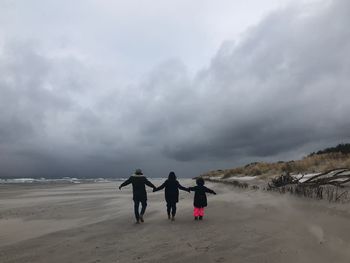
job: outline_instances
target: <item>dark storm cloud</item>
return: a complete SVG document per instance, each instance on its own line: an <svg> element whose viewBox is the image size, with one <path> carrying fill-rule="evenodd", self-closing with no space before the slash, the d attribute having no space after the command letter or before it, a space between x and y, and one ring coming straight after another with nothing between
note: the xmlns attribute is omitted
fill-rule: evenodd
<svg viewBox="0 0 350 263"><path fill-rule="evenodd" d="M316 5L306 8L290 8L274 12L254 27L249 29L238 42L225 42L212 59L209 66L192 77L184 63L177 59L171 59L162 63L140 81L127 86L120 82L108 71L103 71L96 65L72 52L62 54L47 50L34 43L8 41L0 50L0 152L1 175L62 176L111 176L126 177L134 168L141 167L154 176L160 176L173 169L184 175L192 176L207 169L223 168L259 159L266 160L294 157L296 153L305 153L332 143L344 142L349 139L350 122L347 114L350 110L349 98L350 64L350 31L346 28L350 21L350 3L339 0L320 7Z"/></svg>
<svg viewBox="0 0 350 263"><path fill-rule="evenodd" d="M350 22L350 4L344 1L333 1L329 8L305 14L302 10L287 10L274 13L248 32L242 42L236 45L228 43L221 48L208 69L199 74L192 87L198 92L190 100L198 104L188 113L196 124L194 128L187 124L183 127L184 139L174 144L169 140L164 153L179 160L189 160L201 158L256 156L262 157L275 155L301 147L307 143L318 142L320 146L337 140L341 141L349 139L347 113L350 109L347 99L350 94L349 80L350 72L350 36L345 26Z"/></svg>

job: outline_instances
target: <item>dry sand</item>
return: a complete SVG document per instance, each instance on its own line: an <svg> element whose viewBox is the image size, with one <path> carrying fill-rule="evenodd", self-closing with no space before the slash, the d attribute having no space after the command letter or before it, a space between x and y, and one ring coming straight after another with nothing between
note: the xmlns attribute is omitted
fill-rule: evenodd
<svg viewBox="0 0 350 263"><path fill-rule="evenodd" d="M307 200L250 190L246 191L234 189L229 186L217 184L207 184L218 192L218 196L209 196L205 219L201 222L194 221L192 217L192 195L182 191L175 223L169 221L166 216L163 192L149 193L149 202L144 224L135 225L132 210L131 191L130 187L116 191L116 183L96 183L52 187L33 185L1 185L0 193L0 262L33 262L37 263L98 262L243 262L350 262L350 220L349 205L334 205L321 201ZM192 180L182 180L183 185L193 185Z"/></svg>

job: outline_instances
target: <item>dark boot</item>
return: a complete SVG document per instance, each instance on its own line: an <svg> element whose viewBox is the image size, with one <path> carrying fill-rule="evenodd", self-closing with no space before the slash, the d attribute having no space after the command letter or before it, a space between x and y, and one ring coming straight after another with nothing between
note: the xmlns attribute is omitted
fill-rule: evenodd
<svg viewBox="0 0 350 263"><path fill-rule="evenodd" d="M198 220L198 217L194 217L194 220Z"/></svg>
<svg viewBox="0 0 350 263"><path fill-rule="evenodd" d="M203 220L203 216L199 216L199 220Z"/></svg>
<svg viewBox="0 0 350 263"><path fill-rule="evenodd" d="M143 215L142 213L140 216L140 220L142 224L144 222Z"/></svg>

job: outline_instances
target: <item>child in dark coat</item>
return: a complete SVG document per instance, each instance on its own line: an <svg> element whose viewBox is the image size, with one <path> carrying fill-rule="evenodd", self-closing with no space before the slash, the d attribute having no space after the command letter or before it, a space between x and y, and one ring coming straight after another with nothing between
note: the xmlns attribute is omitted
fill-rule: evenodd
<svg viewBox="0 0 350 263"><path fill-rule="evenodd" d="M168 219L170 219L173 221L175 220L176 208L176 204L179 200L179 189L189 192L189 189L180 185L180 184L177 180L176 176L174 172L170 172L167 180L160 186L156 188L154 188L153 192L161 190L165 187L165 198L167 205L167 209Z"/></svg>
<svg viewBox="0 0 350 263"><path fill-rule="evenodd" d="M204 186L205 182L204 182L203 178L197 178L196 182L197 186L191 187L189 189L190 191L194 191L195 192L194 199L194 219L197 220L202 220L204 215L204 209L207 205L207 200L206 193L210 193L216 195L216 192Z"/></svg>

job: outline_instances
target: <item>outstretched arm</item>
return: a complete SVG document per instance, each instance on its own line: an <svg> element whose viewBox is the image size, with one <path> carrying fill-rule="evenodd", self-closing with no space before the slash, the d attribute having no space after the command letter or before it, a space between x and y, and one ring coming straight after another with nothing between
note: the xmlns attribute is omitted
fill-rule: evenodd
<svg viewBox="0 0 350 263"><path fill-rule="evenodd" d="M190 192L190 189L182 186L178 181L178 188L181 190L185 191Z"/></svg>
<svg viewBox="0 0 350 263"><path fill-rule="evenodd" d="M216 192L206 187L205 188L205 192L210 193L216 195Z"/></svg>
<svg viewBox="0 0 350 263"><path fill-rule="evenodd" d="M162 185L153 189L153 192L161 190L164 188L165 188L165 181Z"/></svg>
<svg viewBox="0 0 350 263"><path fill-rule="evenodd" d="M196 187L189 187L189 189L188 187L189 191L195 191L196 189Z"/></svg>
<svg viewBox="0 0 350 263"><path fill-rule="evenodd" d="M119 187L120 191L121 189L121 188L131 183L131 178L128 179L122 183Z"/></svg>
<svg viewBox="0 0 350 263"><path fill-rule="evenodd" d="M154 189L155 188L156 188L146 177L145 182L145 184L150 187Z"/></svg>

